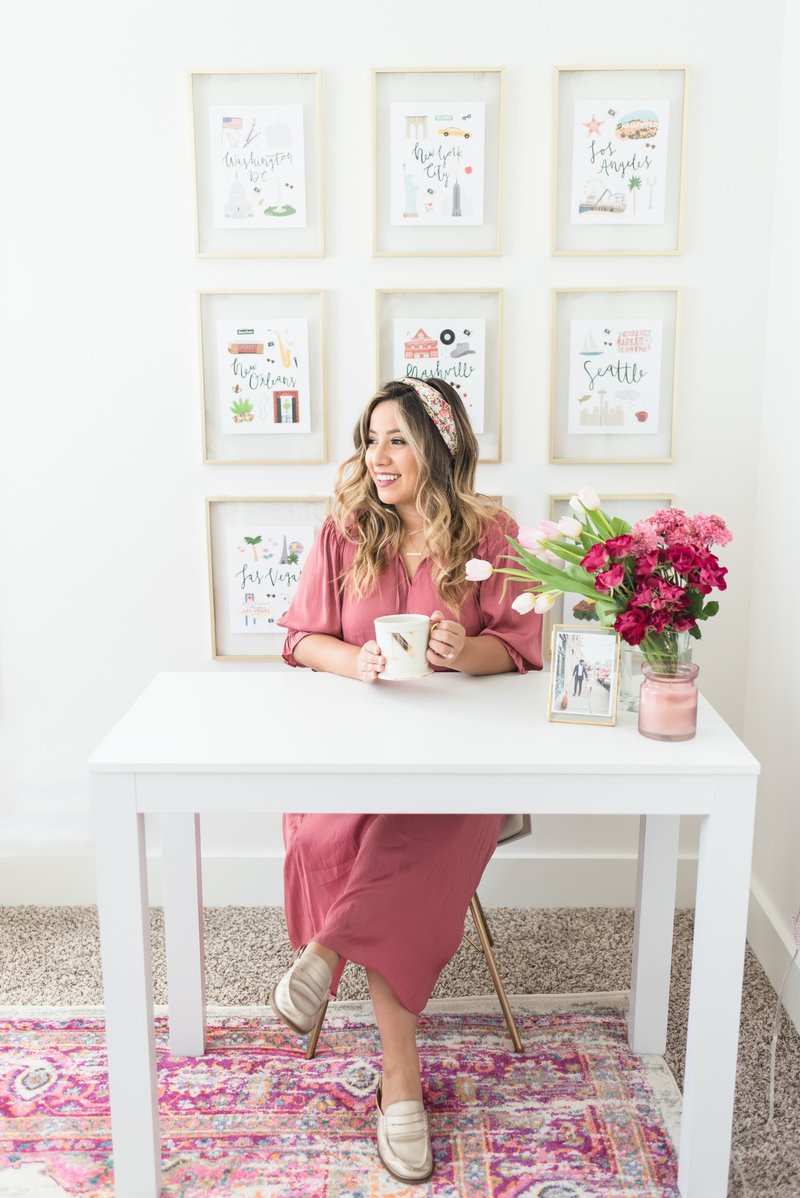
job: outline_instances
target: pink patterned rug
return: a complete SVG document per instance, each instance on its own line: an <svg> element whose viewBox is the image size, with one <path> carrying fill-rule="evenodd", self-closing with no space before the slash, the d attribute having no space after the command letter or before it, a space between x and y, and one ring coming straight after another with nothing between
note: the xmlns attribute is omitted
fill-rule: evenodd
<svg viewBox="0 0 800 1198"><path fill-rule="evenodd" d="M174 1058L168 1053L166 1019L156 1020L165 1198L380 1198L384 1195L455 1198L678 1198L675 1150L668 1128L674 1125L676 1090L662 1062L632 1055L627 1045L624 1012L618 1005L569 1004L565 1010L534 1011L534 999L513 1001L525 1049L523 1057L511 1053L503 1021L492 1002L480 1000L443 1001L420 1021L419 1038L436 1171L430 1183L410 1188L390 1178L377 1159L373 1129L380 1046L367 1003L331 1004L315 1061L304 1060L304 1043L265 1014L210 1015L207 1056L199 1059ZM61 1018L0 1018L0 1196L89 1194L112 1198L113 1183L103 1018L67 1016Z"/></svg>

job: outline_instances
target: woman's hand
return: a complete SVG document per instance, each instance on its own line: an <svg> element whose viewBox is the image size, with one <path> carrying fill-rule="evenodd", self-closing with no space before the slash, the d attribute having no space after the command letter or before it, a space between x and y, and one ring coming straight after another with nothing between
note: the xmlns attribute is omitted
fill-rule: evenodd
<svg viewBox="0 0 800 1198"><path fill-rule="evenodd" d="M464 627L455 621L445 619L442 611L433 611L431 618L431 630L427 655L427 660L433 665L454 669L458 658L465 645L466 635Z"/></svg>
<svg viewBox="0 0 800 1198"><path fill-rule="evenodd" d="M356 660L356 676L359 680L370 683L376 682L380 673L385 669L385 659L381 654L380 647L376 641L372 640L365 643L359 651Z"/></svg>

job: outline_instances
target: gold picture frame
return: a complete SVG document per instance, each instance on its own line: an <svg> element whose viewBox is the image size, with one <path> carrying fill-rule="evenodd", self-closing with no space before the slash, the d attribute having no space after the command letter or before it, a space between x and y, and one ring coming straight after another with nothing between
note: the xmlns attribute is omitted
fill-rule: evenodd
<svg viewBox="0 0 800 1198"><path fill-rule="evenodd" d="M326 368L327 322L326 292L282 289L278 290L205 290L198 292L198 328L200 359L201 430L203 463L215 465L307 465L327 463L327 372ZM225 436L222 427L222 403L219 391L219 344L214 334L214 326L217 320L237 316L258 320L279 319L306 319L308 327L310 430L306 433Z"/></svg>
<svg viewBox="0 0 800 1198"><path fill-rule="evenodd" d="M677 426L677 388L679 360L681 293L679 288L665 285L635 287L567 287L553 289L551 308L551 351L550 406L548 444L549 462L553 464L645 464L670 463L674 460ZM660 321L661 353L658 432L652 434L582 434L569 431L570 378L569 361L571 320L590 318L596 321L628 319Z"/></svg>
<svg viewBox="0 0 800 1198"><path fill-rule="evenodd" d="M688 116L688 68L684 65L624 66L556 66L554 73L552 158L552 252L554 256L647 256L676 255L682 253L684 193ZM576 222L571 208L574 135L574 104L589 100L602 104L604 95L607 101L661 101L669 105L669 136L666 161L659 180L655 174L650 180L652 184L665 183L664 222L619 224L603 222L580 225ZM598 108L605 120L617 110ZM612 174L609 180L611 188L620 176ZM648 180L640 175L640 185Z"/></svg>
<svg viewBox="0 0 800 1198"><path fill-rule="evenodd" d="M612 726L616 725L620 675L620 638L612 629L602 628L589 630L579 626L558 624L552 628L550 674L548 690L548 721L560 723Z"/></svg>
<svg viewBox="0 0 800 1198"><path fill-rule="evenodd" d="M487 67L374 68L372 76L373 200L372 225L373 257L477 257L500 256L502 252L502 186L503 118L505 73L503 68ZM389 218L390 103L406 100L435 101L456 98L485 103L485 157L484 221L479 225L430 225L420 228L392 225ZM453 95L454 87L462 93L461 98Z"/></svg>
<svg viewBox="0 0 800 1198"><path fill-rule="evenodd" d="M199 258L282 258L323 257L325 252L323 154L322 71L283 68L256 71L243 69L204 71L191 71L188 78L190 110L192 115L193 168L195 195L195 252ZM302 104L303 113L305 194L308 219L306 226L282 228L216 229L213 220L208 113L209 104Z"/></svg>
<svg viewBox="0 0 800 1198"><path fill-rule="evenodd" d="M410 289L380 289L376 291L376 386L398 376L394 366L394 320L413 317L436 319L464 318L485 320L485 364L484 431L477 434L480 463L496 464L502 461L503 384L503 290L495 288L465 290L461 288Z"/></svg>
<svg viewBox="0 0 800 1198"><path fill-rule="evenodd" d="M276 624L285 593L293 589L302 571L305 555L318 534L330 507L330 498L315 496L272 497L242 497L217 496L205 498L206 532L212 659L218 661L279 661L286 632ZM313 533L311 542L286 544L289 531L309 528ZM265 529L277 530L274 552L268 552L272 537L263 536ZM236 610L240 594L247 612ZM281 528L283 532L283 545L278 548ZM241 535L244 528L257 535ZM290 562L292 554L296 559L299 551L300 561ZM261 505L264 511L256 511L254 505Z"/></svg>

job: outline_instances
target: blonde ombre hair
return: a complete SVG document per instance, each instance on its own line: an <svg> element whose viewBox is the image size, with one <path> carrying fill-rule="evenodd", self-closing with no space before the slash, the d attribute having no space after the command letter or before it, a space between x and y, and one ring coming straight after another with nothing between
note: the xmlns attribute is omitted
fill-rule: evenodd
<svg viewBox="0 0 800 1198"><path fill-rule="evenodd" d="M439 379L425 379L450 405L457 432L457 450L452 455L414 388L402 381L391 381L379 389L369 401L354 430L355 453L340 466L336 476L333 520L343 536L357 546L355 557L344 578L350 593L360 598L374 592L388 561L399 555L403 525L393 506L381 502L366 464L366 446L373 413L378 404L389 400L396 404L399 428L413 451L419 471L415 500L431 563L431 575L438 596L456 615L471 584L465 580L465 568L491 519L505 513L499 504L473 490L479 447L461 399L454 387Z"/></svg>

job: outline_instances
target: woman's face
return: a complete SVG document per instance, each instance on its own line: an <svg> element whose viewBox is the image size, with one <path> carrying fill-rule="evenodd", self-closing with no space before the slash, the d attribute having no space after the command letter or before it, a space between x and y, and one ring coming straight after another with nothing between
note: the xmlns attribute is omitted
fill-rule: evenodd
<svg viewBox="0 0 800 1198"><path fill-rule="evenodd" d="M418 480L418 468L414 452L399 429L397 406L394 401L386 400L377 404L372 413L365 454L367 469L375 484L379 499L384 503L395 506L413 504Z"/></svg>

